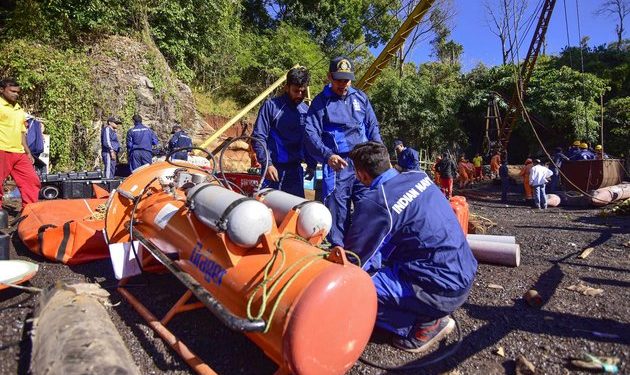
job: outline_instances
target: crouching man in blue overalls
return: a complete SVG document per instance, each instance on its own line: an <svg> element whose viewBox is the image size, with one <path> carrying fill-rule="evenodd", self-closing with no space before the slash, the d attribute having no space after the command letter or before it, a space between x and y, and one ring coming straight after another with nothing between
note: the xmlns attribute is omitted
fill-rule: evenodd
<svg viewBox="0 0 630 375"><path fill-rule="evenodd" d="M337 57L330 62L328 77L330 84L326 86L322 92L315 97L309 109L306 121L304 142L308 153L323 165L322 198L323 202L332 214L332 225L327 240L334 246L343 246L343 237L350 223L350 211L352 203L356 204L364 195L367 190L355 177L353 165L348 156L351 150L358 144L368 141L381 142L377 119L366 94L351 87L351 82L354 78L354 69L351 61L344 57Z"/></svg>
<svg viewBox="0 0 630 375"><path fill-rule="evenodd" d="M376 325L394 333L393 346L409 352L421 353L448 335L456 325L449 315L463 304L468 297L477 269L477 264L451 206L425 172L418 170L399 174L390 164L388 151L384 145L374 142L367 142L357 146L350 154L358 180L370 188L367 194L355 207L351 226L345 237L346 248L359 254L364 269L371 275L377 291L378 309Z"/></svg>

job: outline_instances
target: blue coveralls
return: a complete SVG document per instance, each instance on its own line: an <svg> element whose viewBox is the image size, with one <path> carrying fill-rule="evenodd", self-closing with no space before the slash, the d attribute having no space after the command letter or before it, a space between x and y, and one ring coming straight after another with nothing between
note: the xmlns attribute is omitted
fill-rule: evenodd
<svg viewBox="0 0 630 375"><path fill-rule="evenodd" d="M553 192L557 191L559 186L560 180L560 169L563 161L570 159L561 152L557 152L552 156L553 162L550 167L553 173L551 180L549 192Z"/></svg>
<svg viewBox="0 0 630 375"><path fill-rule="evenodd" d="M595 159L595 154L589 150L587 149L581 149L570 158L570 160L591 160Z"/></svg>
<svg viewBox="0 0 630 375"><path fill-rule="evenodd" d="M290 100L286 93L266 101L260 109L254 127L252 136L260 141L254 141L252 145L259 163L263 166L274 166L278 172L279 182L264 179L263 186L280 190L304 198L304 173L301 163L305 159L309 169L315 169L317 161L305 154L303 142L304 127L308 106L304 103L296 104ZM269 153L269 161L265 152L265 147Z"/></svg>
<svg viewBox="0 0 630 375"><path fill-rule="evenodd" d="M397 161L398 166L404 171L415 170L419 170L419 156L417 151L409 147L404 148L398 156Z"/></svg>
<svg viewBox="0 0 630 375"><path fill-rule="evenodd" d="M353 163L347 154L358 144L368 141L382 142L376 117L366 94L359 90L350 87L345 97L338 96L331 89L330 85L326 85L320 94L315 97L309 109L306 121L304 142L308 153L323 165L322 198L323 202L332 214L333 223L327 240L334 246L343 246L344 234L350 224L350 214L351 202L357 203L365 194L368 189L356 179ZM337 173L328 164L328 160L334 153L347 160L348 166Z"/></svg>
<svg viewBox="0 0 630 375"><path fill-rule="evenodd" d="M101 131L101 151L104 167L104 178L114 178L117 161L116 157L112 158L110 152L114 151L117 155L120 149L120 144L118 139L117 134L114 129L109 126L104 126Z"/></svg>
<svg viewBox="0 0 630 375"><path fill-rule="evenodd" d="M41 122L33 118L28 120L28 127L26 136L27 140L27 144L30 151L33 156L38 158L44 150L44 142L43 135L41 127Z"/></svg>
<svg viewBox="0 0 630 375"><path fill-rule="evenodd" d="M361 259L364 270L371 274L377 293L378 309L376 326L406 337L416 323L426 323L450 314L466 301L477 270L477 264L451 206L424 171L411 171L400 174L394 169L390 169L373 180L365 197L356 204L351 227L345 238L346 248L357 253Z"/></svg>
<svg viewBox="0 0 630 375"><path fill-rule="evenodd" d="M158 140L156 135L152 130L141 123L135 123L133 128L129 129L127 133L126 142L130 170L133 171L141 166L152 162L152 150L153 146L158 145Z"/></svg>
<svg viewBox="0 0 630 375"><path fill-rule="evenodd" d="M502 203L507 203L507 196L509 188L510 183L509 178L509 171L507 161L504 161L499 168L499 174L501 182L501 187L502 191L501 200Z"/></svg>
<svg viewBox="0 0 630 375"><path fill-rule="evenodd" d="M192 139L184 131L180 130L180 131L175 132L169 141L169 153L178 148L191 147L193 146ZM179 151L171 155L171 159L184 160L188 160L188 151Z"/></svg>

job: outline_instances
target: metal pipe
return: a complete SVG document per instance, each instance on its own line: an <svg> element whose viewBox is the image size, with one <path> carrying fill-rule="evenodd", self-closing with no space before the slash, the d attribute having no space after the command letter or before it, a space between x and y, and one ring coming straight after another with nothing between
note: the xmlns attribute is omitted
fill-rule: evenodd
<svg viewBox="0 0 630 375"><path fill-rule="evenodd" d="M515 237L513 236L489 235L477 234L468 234L467 236L467 240L483 241L513 244L516 244Z"/></svg>
<svg viewBox="0 0 630 375"><path fill-rule="evenodd" d="M162 339L168 343L170 347L178 353L184 360L197 374L204 375L217 375L217 373L205 363L169 330L152 314L128 291L124 287L119 287L117 290L147 322L151 327Z"/></svg>
<svg viewBox="0 0 630 375"><path fill-rule="evenodd" d="M514 244L495 242L484 241L468 240L468 243L474 255L478 261L485 263L495 264L516 267L520 266L520 247L518 244Z"/></svg>

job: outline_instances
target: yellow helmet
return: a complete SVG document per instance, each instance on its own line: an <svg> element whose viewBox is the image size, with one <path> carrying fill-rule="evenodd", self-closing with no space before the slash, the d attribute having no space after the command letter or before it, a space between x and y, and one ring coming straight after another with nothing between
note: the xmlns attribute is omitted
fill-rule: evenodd
<svg viewBox="0 0 630 375"><path fill-rule="evenodd" d="M581 143L579 147L581 148L579 149L586 149L588 148L588 144L586 143Z"/></svg>
<svg viewBox="0 0 630 375"><path fill-rule="evenodd" d="M602 146L600 145L596 145L595 149L596 151L600 151L602 150Z"/></svg>
<svg viewBox="0 0 630 375"><path fill-rule="evenodd" d="M582 143L578 140L577 140L573 142L573 146L575 146L579 147L581 144Z"/></svg>

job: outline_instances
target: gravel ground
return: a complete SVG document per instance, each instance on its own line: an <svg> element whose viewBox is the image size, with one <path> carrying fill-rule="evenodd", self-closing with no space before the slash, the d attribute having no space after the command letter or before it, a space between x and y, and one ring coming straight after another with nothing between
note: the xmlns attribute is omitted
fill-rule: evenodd
<svg viewBox="0 0 630 375"><path fill-rule="evenodd" d="M498 204L498 193L494 186L486 186L483 190L467 191L472 212L498 223L488 234L514 235L521 246L521 266L516 268L480 264L476 281L468 302L453 315L461 328L461 341L455 333L442 346L423 358L396 350L389 345L390 338L382 332L375 332L364 354L367 359L383 366L422 365L433 360L434 364L404 371L408 374L514 374L517 357L522 355L530 361L541 374L583 373L568 365L569 358L586 352L599 356L612 356L620 359L620 373L628 373L630 354L630 217L602 218L595 209L550 208L546 211L533 210L521 203L516 195L512 195L512 205ZM44 261L24 249L18 238L13 236L12 258L39 262L40 270L30 282L30 286L43 287L59 279L98 282L112 292L111 317L143 374L189 374L191 370L145 323L114 289L115 281L108 260L72 267ZM220 374L272 374L277 368L262 352L244 336L227 330L205 310L198 310L175 318L168 326L195 352ZM33 311L38 297L22 292L6 290L0 293L0 374L24 374L28 372L31 348L29 333ZM172 276L152 276L135 278L133 291L159 317L185 291ZM540 309L528 306L521 297L530 288L536 289L544 300ZM587 296L566 288L579 283L605 290L600 296ZM358 362L349 374L379 374L393 373ZM576 258L584 248L594 247L593 253L585 259ZM505 356L495 354L501 347Z"/></svg>

